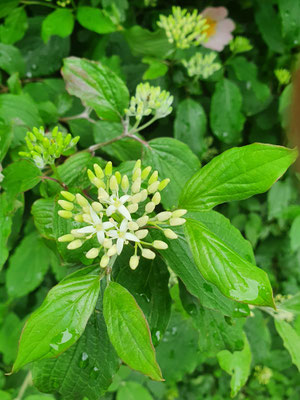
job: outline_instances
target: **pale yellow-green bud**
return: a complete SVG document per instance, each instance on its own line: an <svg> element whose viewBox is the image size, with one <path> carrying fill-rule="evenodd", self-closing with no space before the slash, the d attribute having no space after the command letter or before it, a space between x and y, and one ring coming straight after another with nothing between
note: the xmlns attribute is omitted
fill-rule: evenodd
<svg viewBox="0 0 300 400"><path fill-rule="evenodd" d="M155 193L158 190L160 182L158 181L157 181L153 183L149 186L148 187L147 189L149 194Z"/></svg>
<svg viewBox="0 0 300 400"><path fill-rule="evenodd" d="M145 258L150 259L154 259L156 255L154 252L149 249L145 249L145 247L142 251L142 256Z"/></svg>
<svg viewBox="0 0 300 400"><path fill-rule="evenodd" d="M82 207L85 207L89 205L89 203L86 198L81 195L82 194L77 193L76 196L76 200L78 204Z"/></svg>
<svg viewBox="0 0 300 400"><path fill-rule="evenodd" d="M68 201L64 200L58 200L58 204L65 210L70 211L74 208L74 204Z"/></svg>
<svg viewBox="0 0 300 400"><path fill-rule="evenodd" d="M91 248L86 254L86 258L91 259L96 259L94 258L98 257L100 249L99 251L99 248Z"/></svg>
<svg viewBox="0 0 300 400"><path fill-rule="evenodd" d="M183 225L186 221L185 219L181 218L171 218L169 222L170 226L176 226Z"/></svg>
<svg viewBox="0 0 300 400"><path fill-rule="evenodd" d="M138 168L134 170L132 178L132 181L135 181L136 179L141 177L141 170L142 169Z"/></svg>
<svg viewBox="0 0 300 400"><path fill-rule="evenodd" d="M166 211L159 213L156 217L158 221L162 221L160 222L166 221L172 217L172 212Z"/></svg>
<svg viewBox="0 0 300 400"><path fill-rule="evenodd" d="M139 176L133 183L131 187L131 188L132 193L138 193L140 191L141 183L141 179Z"/></svg>
<svg viewBox="0 0 300 400"><path fill-rule="evenodd" d="M139 225L135 222L133 221L129 221L128 224L128 229L134 231L139 229Z"/></svg>
<svg viewBox="0 0 300 400"><path fill-rule="evenodd" d="M138 209L138 203L135 203L128 205L127 208L128 209L129 213L135 213Z"/></svg>
<svg viewBox="0 0 300 400"><path fill-rule="evenodd" d="M59 210L58 213L59 216L63 218L68 219L72 218L72 214L73 215L71 211L61 210Z"/></svg>
<svg viewBox="0 0 300 400"><path fill-rule="evenodd" d="M84 222L82 214L78 214L74 216L74 220L77 222Z"/></svg>
<svg viewBox="0 0 300 400"><path fill-rule="evenodd" d="M104 188L103 189L102 187L98 189L98 198L100 202L103 201L104 201L109 199L109 195Z"/></svg>
<svg viewBox="0 0 300 400"><path fill-rule="evenodd" d="M145 226L147 223L149 219L149 218L146 214L145 216L138 218L136 222L137 223L139 227Z"/></svg>
<svg viewBox="0 0 300 400"><path fill-rule="evenodd" d="M148 202L145 207L145 209L146 213L149 213L153 212L155 208L155 204L152 202Z"/></svg>
<svg viewBox="0 0 300 400"><path fill-rule="evenodd" d="M168 228L164 230L164 235L169 239L177 239L178 237L178 236L175 232Z"/></svg>
<svg viewBox="0 0 300 400"><path fill-rule="evenodd" d="M156 192L152 198L152 202L156 205L158 205L161 201L161 196L159 192Z"/></svg>
<svg viewBox="0 0 300 400"><path fill-rule="evenodd" d="M148 181L148 184L149 186L158 180L158 171L154 171Z"/></svg>
<svg viewBox="0 0 300 400"><path fill-rule="evenodd" d="M121 186L122 189L124 193L128 193L127 192L129 188L129 181L127 175L124 175L122 179Z"/></svg>
<svg viewBox="0 0 300 400"><path fill-rule="evenodd" d="M110 179L110 189L113 191L118 191L118 184L117 179L115 175L112 175Z"/></svg>
<svg viewBox="0 0 300 400"><path fill-rule="evenodd" d="M87 173L88 177L91 182L92 184L93 182L93 181L96 177L94 173L89 169L88 168Z"/></svg>
<svg viewBox="0 0 300 400"><path fill-rule="evenodd" d="M107 254L110 258L111 257L117 253L117 248L115 244L111 246L107 252Z"/></svg>
<svg viewBox="0 0 300 400"><path fill-rule="evenodd" d="M151 171L152 167L150 166L149 166L144 169L143 170L141 174L142 181L143 180L145 180L148 176Z"/></svg>
<svg viewBox="0 0 300 400"><path fill-rule="evenodd" d="M85 213L83 214L82 215L83 221L87 223L92 223L92 219L90 215Z"/></svg>
<svg viewBox="0 0 300 400"><path fill-rule="evenodd" d="M105 175L109 177L110 176L112 175L112 164L110 160L109 163L108 161L105 167Z"/></svg>
<svg viewBox="0 0 300 400"><path fill-rule="evenodd" d="M137 171L136 170L141 168L141 161L142 160L138 159L135 164L134 169L133 167L133 172Z"/></svg>
<svg viewBox="0 0 300 400"><path fill-rule="evenodd" d="M175 218L179 218L186 214L187 212L187 210L183 209L179 209L172 212L172 217Z"/></svg>
<svg viewBox="0 0 300 400"><path fill-rule="evenodd" d="M60 192L63 197L67 200L72 201L74 201L75 197L72 193L66 191L62 191Z"/></svg>
<svg viewBox="0 0 300 400"><path fill-rule="evenodd" d="M148 234L148 230L146 229L141 229L143 230L139 230L135 232L136 237L141 240L142 239L144 239Z"/></svg>
<svg viewBox="0 0 300 400"><path fill-rule="evenodd" d="M140 202L142 198L142 194L141 193L137 193L131 197L130 201L133 203L138 203Z"/></svg>
<svg viewBox="0 0 300 400"><path fill-rule="evenodd" d="M106 268L109 262L110 258L109 256L105 254L106 255L103 255L100 261L100 267L102 268Z"/></svg>
<svg viewBox="0 0 300 400"><path fill-rule="evenodd" d="M95 212L99 212L103 210L103 207L101 203L97 202L93 202L92 205L92 207Z"/></svg>
<svg viewBox="0 0 300 400"><path fill-rule="evenodd" d="M93 184L99 189L100 188L104 188L104 190L106 186L105 185L104 181L96 177L90 182Z"/></svg>
<svg viewBox="0 0 300 400"><path fill-rule="evenodd" d="M77 229L73 229L72 228L71 233L75 238L81 238L85 236L85 234L83 233L79 233Z"/></svg>
<svg viewBox="0 0 300 400"><path fill-rule="evenodd" d="M82 246L83 242L79 239L77 239L69 243L67 247L69 250L73 250L78 248Z"/></svg>
<svg viewBox="0 0 300 400"><path fill-rule="evenodd" d="M140 257L136 255L132 255L134 256L131 256L129 263L131 269L134 270L136 269L139 263L140 259Z"/></svg>
<svg viewBox="0 0 300 400"><path fill-rule="evenodd" d="M162 250L167 249L168 247L167 243L164 242L160 240L155 240L152 244L154 248Z"/></svg>
<svg viewBox="0 0 300 400"><path fill-rule="evenodd" d="M61 242L70 242L74 240L74 236L71 234L67 234L65 235L64 235L58 238L58 241Z"/></svg>
<svg viewBox="0 0 300 400"><path fill-rule="evenodd" d="M108 248L112 247L113 244L111 239L105 238L103 242L103 247Z"/></svg>
<svg viewBox="0 0 300 400"><path fill-rule="evenodd" d="M164 179L164 180L160 182L158 189L160 191L161 191L169 184L170 180L171 179L168 178Z"/></svg>
<svg viewBox="0 0 300 400"><path fill-rule="evenodd" d="M147 189L144 189L140 192L141 196L141 202L145 201L146 200L148 196L148 192Z"/></svg>
<svg viewBox="0 0 300 400"><path fill-rule="evenodd" d="M102 169L98 164L94 164L94 170L97 177L97 178L102 179L104 176L103 170Z"/></svg>
<svg viewBox="0 0 300 400"><path fill-rule="evenodd" d="M117 178L117 183L120 184L121 184L121 181L122 177L119 171L116 171L115 174L116 180Z"/></svg>

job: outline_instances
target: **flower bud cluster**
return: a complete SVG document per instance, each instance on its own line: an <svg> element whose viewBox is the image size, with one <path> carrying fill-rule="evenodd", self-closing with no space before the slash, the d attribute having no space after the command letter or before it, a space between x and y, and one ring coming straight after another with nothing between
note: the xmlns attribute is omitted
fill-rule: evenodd
<svg viewBox="0 0 300 400"><path fill-rule="evenodd" d="M251 44L248 38L241 36L237 36L229 43L230 51L234 54L236 54L246 52L252 50L253 46Z"/></svg>
<svg viewBox="0 0 300 400"><path fill-rule="evenodd" d="M156 214L155 209L161 202L161 191L169 184L169 179L159 180L157 171L151 172L151 166L141 169L141 162L139 159L133 168L131 180L127 175L121 175L118 171L113 174L112 163L108 162L103 170L98 164L94 164L94 170L88 170L88 176L91 182L97 189L98 196L97 201L91 202L79 193L75 195L65 191L60 192L63 198L58 202L62 209L57 213L63 218L72 219L83 226L73 230L69 233L58 238L59 242L69 242L68 249L76 249L82 246L84 242L93 238L97 239L98 245L87 252L86 257L90 259L96 259L101 252L100 266L104 268L108 266L111 258L121 254L123 247L131 242L134 247L134 254L130 259L130 266L133 270L139 265L140 256L149 259L155 259L156 253L150 248L162 250L168 247L167 243L161 240L147 241L149 234L149 229L160 229L168 239L176 239L177 235L171 228L185 223L184 215L187 210L163 211Z"/></svg>
<svg viewBox="0 0 300 400"><path fill-rule="evenodd" d="M33 159L33 160L38 168L43 169L47 165L53 164L55 159L60 157L63 153L69 150L76 145L80 138L79 136L72 138L72 135L70 133L66 134L59 131L57 126L50 132L45 133L44 128L40 127L39 129L33 128L32 132L27 132L25 139L28 150L28 152L19 152L19 155Z"/></svg>
<svg viewBox="0 0 300 400"><path fill-rule="evenodd" d="M206 79L212 75L217 71L221 69L221 64L217 62L214 62L217 56L217 54L213 52L209 52L211 53L203 55L202 53L197 53L187 61L188 60L182 60L182 63L187 69L188 74L190 77L197 76L203 79Z"/></svg>
<svg viewBox="0 0 300 400"><path fill-rule="evenodd" d="M168 16L160 15L159 20L157 23L158 26L165 30L168 39L170 43L175 43L176 47L183 49L189 48L192 46L197 46L201 44L206 38L206 31L209 26L206 24L206 20L196 9L191 13L184 9L178 6L172 6L172 13Z"/></svg>
<svg viewBox="0 0 300 400"><path fill-rule="evenodd" d="M141 120L143 116L147 116L152 115L157 119L162 118L166 116L172 112L173 95L172 97L169 92L164 90L162 91L160 87L153 87L148 83L141 83L136 87L136 91L135 96L132 96L130 103L129 108L125 110L126 116L134 116L138 122Z"/></svg>
<svg viewBox="0 0 300 400"><path fill-rule="evenodd" d="M280 85L286 85L290 82L291 78L291 73L286 69L276 69L274 72L275 75Z"/></svg>

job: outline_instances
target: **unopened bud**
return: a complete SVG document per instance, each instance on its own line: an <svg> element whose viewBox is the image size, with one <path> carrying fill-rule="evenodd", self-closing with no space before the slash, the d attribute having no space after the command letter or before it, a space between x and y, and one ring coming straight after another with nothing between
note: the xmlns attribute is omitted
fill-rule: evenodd
<svg viewBox="0 0 300 400"><path fill-rule="evenodd" d="M74 204L65 200L58 200L58 204L65 210L70 211L74 208Z"/></svg>
<svg viewBox="0 0 300 400"><path fill-rule="evenodd" d="M131 188L132 193L138 193L140 191L141 183L141 179L139 176L133 183L131 187Z"/></svg>
<svg viewBox="0 0 300 400"><path fill-rule="evenodd" d="M110 179L110 189L113 191L118 191L118 184L117 179L115 175L112 175Z"/></svg>
<svg viewBox="0 0 300 400"><path fill-rule="evenodd" d="M136 193L136 194L132 196L130 200L131 200L132 203L139 203L141 201L142 195L141 193Z"/></svg>
<svg viewBox="0 0 300 400"><path fill-rule="evenodd" d="M134 181L139 178L141 177L141 170L142 169L138 168L134 170L132 177L132 181Z"/></svg>
<svg viewBox="0 0 300 400"><path fill-rule="evenodd" d="M145 226L147 223L149 219L149 217L145 215L145 216L138 218L136 222L137 223L139 227Z"/></svg>
<svg viewBox="0 0 300 400"><path fill-rule="evenodd" d="M97 177L97 178L102 179L104 176L103 170L102 169L98 164L94 164L94 170Z"/></svg>
<svg viewBox="0 0 300 400"><path fill-rule="evenodd" d="M160 183L161 182L157 181L153 183L150 186L149 185L147 189L149 194L151 194L157 191L159 187Z"/></svg>
<svg viewBox="0 0 300 400"><path fill-rule="evenodd" d="M95 259L99 254L99 248L91 248L86 254L86 258L91 259Z"/></svg>
<svg viewBox="0 0 300 400"><path fill-rule="evenodd" d="M82 194L77 193L76 196L76 200L78 204L82 207L88 206L89 204L86 198L81 195Z"/></svg>
<svg viewBox="0 0 300 400"><path fill-rule="evenodd" d="M158 221L162 221L160 222L166 221L172 217L172 212L166 211L159 213L156 217Z"/></svg>
<svg viewBox="0 0 300 400"><path fill-rule="evenodd" d="M134 231L139 229L139 225L135 222L131 221L129 222L128 223L128 228L129 230L133 230Z"/></svg>
<svg viewBox="0 0 300 400"><path fill-rule="evenodd" d="M172 217L175 218L179 218L186 214L187 212L187 210L183 209L179 209L172 212Z"/></svg>
<svg viewBox="0 0 300 400"><path fill-rule="evenodd" d="M169 222L170 225L173 226L177 226L182 225L187 221L183 218L171 218Z"/></svg>
<svg viewBox="0 0 300 400"><path fill-rule="evenodd" d="M59 210L58 213L59 216L63 218L68 219L72 218L72 214L73 215L71 211L61 210Z"/></svg>
<svg viewBox="0 0 300 400"><path fill-rule="evenodd" d="M127 208L130 214L131 213L135 213L138 209L138 204L136 203L132 204L131 204L127 206Z"/></svg>
<svg viewBox="0 0 300 400"><path fill-rule="evenodd" d="M78 214L74 216L74 220L77 222L84 222L82 214Z"/></svg>
<svg viewBox="0 0 300 400"><path fill-rule="evenodd" d="M100 202L104 200L104 201L109 199L109 195L104 188L100 187L98 190L98 198Z"/></svg>
<svg viewBox="0 0 300 400"><path fill-rule="evenodd" d="M146 229L141 229L143 230L139 230L135 232L135 236L139 239L140 239L140 240L145 238L148 234L148 230Z"/></svg>
<svg viewBox="0 0 300 400"><path fill-rule="evenodd" d="M170 180L171 179L167 178L162 181L160 183L158 187L158 190L161 191L169 184Z"/></svg>
<svg viewBox="0 0 300 400"><path fill-rule="evenodd" d="M109 263L110 257L106 255L103 255L100 261L100 267L103 268L107 267L108 263Z"/></svg>
<svg viewBox="0 0 300 400"><path fill-rule="evenodd" d="M95 212L99 212L103 210L103 207L101 203L97 202L93 202L92 205L92 207Z"/></svg>
<svg viewBox="0 0 300 400"><path fill-rule="evenodd" d="M64 235L58 238L58 242L70 242L74 240L74 236L71 234L68 234Z"/></svg>
<svg viewBox="0 0 300 400"><path fill-rule="evenodd" d="M156 192L152 198L152 202L156 205L158 205L161 201L161 196L159 192Z"/></svg>
<svg viewBox="0 0 300 400"><path fill-rule="evenodd" d="M145 211L148 213L154 212L153 211L155 208L155 204L152 202L148 202L145 207Z"/></svg>
<svg viewBox="0 0 300 400"><path fill-rule="evenodd" d="M158 179L158 171L154 171L148 181L148 185L150 185L157 181Z"/></svg>
<svg viewBox="0 0 300 400"><path fill-rule="evenodd" d="M122 177L119 171L116 171L115 174L116 180L117 178L117 183L120 184L121 182Z"/></svg>
<svg viewBox="0 0 300 400"><path fill-rule="evenodd" d="M148 176L151 171L152 167L150 166L147 167L142 171L141 176L142 180L145 180Z"/></svg>
<svg viewBox="0 0 300 400"><path fill-rule="evenodd" d="M117 253L117 249L116 245L112 245L114 246L110 247L108 251L107 250L107 254L110 258L111 257Z"/></svg>
<svg viewBox="0 0 300 400"><path fill-rule="evenodd" d="M112 174L112 164L110 160L109 163L108 161L105 167L105 175L107 176L111 176Z"/></svg>
<svg viewBox="0 0 300 400"><path fill-rule="evenodd" d="M127 175L124 175L122 179L121 186L122 189L124 193L128 193L127 192L129 188L129 181Z"/></svg>
<svg viewBox="0 0 300 400"><path fill-rule="evenodd" d="M148 196L148 192L147 189L144 189L140 192L141 196L141 202L145 201L146 200Z"/></svg>
<svg viewBox="0 0 300 400"><path fill-rule="evenodd" d="M107 238L105 238L103 242L103 247L108 248L112 247L112 240Z"/></svg>
<svg viewBox="0 0 300 400"><path fill-rule="evenodd" d="M142 252L142 256L145 258L150 259L154 259L156 255L154 252L149 249L143 249Z"/></svg>
<svg viewBox="0 0 300 400"><path fill-rule="evenodd" d="M75 195L69 192L65 191L62 191L60 192L63 197L67 200L70 201L74 201L75 197Z"/></svg>
<svg viewBox="0 0 300 400"><path fill-rule="evenodd" d="M129 264L131 269L134 270L136 269L139 263L140 259L140 257L136 255L133 255L130 259Z"/></svg>
<svg viewBox="0 0 300 400"><path fill-rule="evenodd" d="M178 237L178 236L175 232L168 228L164 230L164 234L167 238L172 239L177 239Z"/></svg>
<svg viewBox="0 0 300 400"><path fill-rule="evenodd" d="M155 240L152 244L154 248L164 250L162 249L167 249L168 247L167 243L164 242L160 240Z"/></svg>
<svg viewBox="0 0 300 400"><path fill-rule="evenodd" d="M69 243L67 247L69 250L73 250L78 248L82 246L83 242L79 239L77 239Z"/></svg>

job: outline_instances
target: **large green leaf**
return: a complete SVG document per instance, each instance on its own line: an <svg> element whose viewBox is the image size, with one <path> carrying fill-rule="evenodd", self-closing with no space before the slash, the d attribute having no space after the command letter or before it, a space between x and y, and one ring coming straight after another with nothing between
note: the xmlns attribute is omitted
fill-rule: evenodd
<svg viewBox="0 0 300 400"><path fill-rule="evenodd" d="M111 121L119 121L124 112L124 109L128 106L129 98L128 90L123 81L113 72L99 62L91 61L74 57L70 57L64 60L64 66L61 70L66 83L66 87L69 93L80 98L83 103L87 106L92 107L101 118Z"/></svg>
<svg viewBox="0 0 300 400"><path fill-rule="evenodd" d="M77 19L80 24L85 28L100 34L104 34L113 32L117 30L116 26L108 16L104 14L104 13L101 9L92 7L84 6L80 6L77 10Z"/></svg>
<svg viewBox="0 0 300 400"><path fill-rule="evenodd" d="M21 297L29 293L39 286L43 280L49 266L50 252L49 248L45 245L42 239L38 236L36 232L33 232L22 240L11 257L10 256L9 267L6 274L6 286L9 296L13 298Z"/></svg>
<svg viewBox="0 0 300 400"><path fill-rule="evenodd" d="M9 203L7 199L7 193L4 192L0 194L0 270L1 270L8 257L9 254L9 250L7 244L8 238L11 232L12 226L12 217L9 212Z"/></svg>
<svg viewBox="0 0 300 400"><path fill-rule="evenodd" d="M275 320L275 326L277 331L281 337L283 341L283 343L285 347L288 351L291 357L293 362L297 367L300 372L300 337L296 330L292 327L292 325L285 321L278 318L276 319Z"/></svg>
<svg viewBox="0 0 300 400"><path fill-rule="evenodd" d="M62 395L65 400L82 400L84 396L91 400L98 400L100 396L104 394L111 382L113 376L119 367L119 360L114 349L110 343L102 313L102 311L97 310L91 317L81 338L65 352L56 358L38 361L33 366L33 378L34 384L40 391L50 393L56 392Z"/></svg>
<svg viewBox="0 0 300 400"><path fill-rule="evenodd" d="M124 381L118 390L116 400L133 400L137 399L148 400L153 400L153 398L150 394L148 390L141 384L133 381Z"/></svg>
<svg viewBox="0 0 300 400"><path fill-rule="evenodd" d="M180 140L188 145L193 152L200 158L207 149L207 144L205 140L205 136L206 130L207 120L205 112L201 104L192 99L188 98L180 102L177 109L176 114L176 118L174 124L174 135L176 139Z"/></svg>
<svg viewBox="0 0 300 400"><path fill-rule="evenodd" d="M178 239L174 240L167 240L162 233L156 230L151 231L151 238L159 240L164 240L168 245L168 249L160 251L161 255L169 266L184 283L188 291L198 298L199 298L201 304L207 308L219 311L226 315L234 317L243 317L248 315L249 311L247 306L233 301L223 296L217 287L205 280L194 262L192 254L181 227L175 231L178 235Z"/></svg>
<svg viewBox="0 0 300 400"><path fill-rule="evenodd" d="M2 43L9 44L13 44L23 38L24 35L28 27L27 16L24 7L18 7L13 10L5 19L4 24L0 26L0 38Z"/></svg>
<svg viewBox="0 0 300 400"><path fill-rule="evenodd" d="M0 18L2 18L11 13L14 8L17 7L20 1L21 0L3 0L1 1Z"/></svg>
<svg viewBox="0 0 300 400"><path fill-rule="evenodd" d="M292 47L298 46L300 42L300 28L299 24L300 14L300 2L297 0L279 0L278 2L281 20L282 26L282 31L285 41Z"/></svg>
<svg viewBox="0 0 300 400"><path fill-rule="evenodd" d="M33 203L31 211L33 215L35 224L37 229L41 235L48 239L54 239L53 228L53 218L55 203L53 198L49 198L45 199L38 199Z"/></svg>
<svg viewBox="0 0 300 400"><path fill-rule="evenodd" d="M53 288L50 291L41 306L30 316L23 329L19 344L18 355L13 367L13 373L30 362L55 357L68 349L71 345L77 341L84 331L88 320L95 307L99 292L100 282L99 275L93 274L92 270L89 266L88 268L80 270L70 275Z"/></svg>
<svg viewBox="0 0 300 400"><path fill-rule="evenodd" d="M72 33L74 25L74 17L70 9L59 8L47 15L42 24L42 28L41 35L44 41L47 42L51 36L55 35L59 36L63 38L68 36Z"/></svg>
<svg viewBox="0 0 300 400"><path fill-rule="evenodd" d="M238 87L234 83L227 79L222 79L216 84L216 88L212 98L210 113L210 122L213 133L222 141L229 144L240 142L240 134L243 128L245 119L241 111L242 101L242 97Z"/></svg>
<svg viewBox="0 0 300 400"><path fill-rule="evenodd" d="M205 225L198 221L188 219L185 225L185 232L197 266L205 279L217 286L224 295L234 300L251 304L265 306L274 306L272 294L272 289L266 272L252 264L243 258L215 235Z"/></svg>
<svg viewBox="0 0 300 400"><path fill-rule="evenodd" d="M103 307L103 312L109 336L112 343L121 359L132 368L150 377L151 379L159 381L163 380L159 366L156 361L155 352L152 342L149 327L144 315L131 294L123 287L115 282L111 282L104 292Z"/></svg>
<svg viewBox="0 0 300 400"><path fill-rule="evenodd" d="M9 364L13 362L16 356L17 352L18 344L18 340L22 329L23 323L15 313L11 312L7 315L6 315L4 320L0 327L0 353L2 353L3 360L5 364Z"/></svg>
<svg viewBox="0 0 300 400"><path fill-rule="evenodd" d="M149 147L144 147L144 152L143 165L146 166L150 165L154 170L158 170L159 174L159 179L169 178L171 183L162 191L162 204L168 209L177 205L179 196L187 181L200 167L200 162L193 152L189 149L187 145L175 139L169 138L157 138L159 139L154 139L149 142Z"/></svg>
<svg viewBox="0 0 300 400"><path fill-rule="evenodd" d="M3 160L10 146L12 138L12 130L10 126L1 124L0 127L0 163Z"/></svg>
<svg viewBox="0 0 300 400"><path fill-rule="evenodd" d="M2 69L9 74L14 74L12 73L17 72L21 75L23 75L25 70L25 64L21 54L18 48L17 48L12 45L0 43L0 69Z"/></svg>
<svg viewBox="0 0 300 400"><path fill-rule="evenodd" d="M182 192L180 200L180 206L191 211L198 211L209 210L217 205L228 201L245 199L259 193L262 193L268 190L274 182L282 176L290 165L294 162L298 153L294 150L279 146L256 143L238 148L233 148L216 157L205 166L190 179L186 184Z"/></svg>

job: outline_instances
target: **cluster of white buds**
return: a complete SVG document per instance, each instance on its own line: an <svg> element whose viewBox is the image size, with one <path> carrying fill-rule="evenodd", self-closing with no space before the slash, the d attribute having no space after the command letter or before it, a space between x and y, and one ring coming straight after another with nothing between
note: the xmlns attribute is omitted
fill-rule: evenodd
<svg viewBox="0 0 300 400"><path fill-rule="evenodd" d="M158 181L158 172L154 171L151 175L151 166L141 169L141 161L139 160L135 163L131 180L127 175L121 175L118 171L113 173L111 161L107 163L104 171L98 164L94 164L94 171L88 169L88 176L92 184L97 188L98 196L97 201L91 202L79 193L74 194L62 190L61 194L65 198L57 201L62 208L58 213L61 217L82 223L82 227L73 230L69 233L58 238L59 242L69 242L68 249L77 249L86 241L96 237L99 245L90 249L85 256L90 259L96 259L102 250L100 264L102 268L108 267L111 257L121 254L124 244L132 243L134 247L134 254L130 259L130 266L133 270L139 265L140 256L149 259L154 259L156 255L150 248L163 250L169 246L164 241L158 240L147 242L147 237L151 228L161 230L168 239L176 239L177 235L171 228L185 223L184 215L187 211L182 209L171 211L163 211L156 214L155 209L161 202L161 191L169 184L169 179Z"/></svg>
<svg viewBox="0 0 300 400"><path fill-rule="evenodd" d="M217 62L214 62L217 56L217 54L213 52L204 55L204 54L198 52L192 57L188 60L182 60L182 64L187 68L188 75L191 77L196 76L203 79L206 79L212 75L217 71L221 69L221 64Z"/></svg>
<svg viewBox="0 0 300 400"><path fill-rule="evenodd" d="M40 127L38 130L35 126L31 132L27 132L25 139L28 150L28 152L19 152L20 156L31 158L35 163L38 168L43 169L46 165L50 165L54 164L55 159L60 157L61 155L69 150L76 145L80 138L79 136L72 138L72 135L70 133L66 134L59 131L57 126L50 132L45 133L44 127Z"/></svg>
<svg viewBox="0 0 300 400"><path fill-rule="evenodd" d="M253 47L250 42L248 38L241 36L237 36L233 39L232 39L230 43L229 42L230 49L233 54L236 54L246 52L252 50Z"/></svg>
<svg viewBox="0 0 300 400"><path fill-rule="evenodd" d="M188 48L192 46L197 46L201 44L206 38L206 31L210 25L206 24L206 20L196 9L191 13L186 10L178 6L172 6L172 13L168 16L160 15L159 20L157 23L159 27L165 30L168 39L170 43L175 43L176 47L183 49Z"/></svg>
<svg viewBox="0 0 300 400"><path fill-rule="evenodd" d="M138 122L145 116L153 115L154 119L158 119L162 118L166 116L172 112L172 108L173 98L168 91L163 90L159 87L153 87L148 83L141 83L136 87L136 91L135 96L132 96L130 101L129 108L125 110L126 115L130 117L134 116Z"/></svg>

